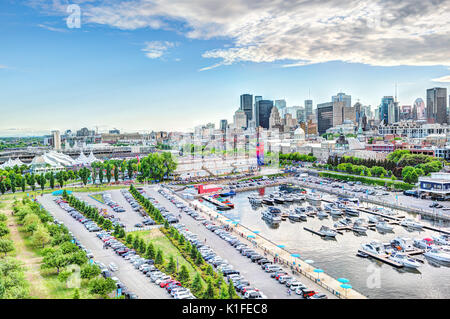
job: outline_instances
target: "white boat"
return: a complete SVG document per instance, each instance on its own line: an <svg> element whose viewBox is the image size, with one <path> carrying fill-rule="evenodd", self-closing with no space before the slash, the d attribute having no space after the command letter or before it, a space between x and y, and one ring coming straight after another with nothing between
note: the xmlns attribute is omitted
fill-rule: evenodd
<svg viewBox="0 0 450 319"><path fill-rule="evenodd" d="M429 258L443 262L450 263L450 252L446 251L445 251L442 249L434 248L424 253L424 256Z"/></svg>
<svg viewBox="0 0 450 319"><path fill-rule="evenodd" d="M328 214L323 211L319 211L317 214L318 217L321 218L328 218Z"/></svg>
<svg viewBox="0 0 450 319"><path fill-rule="evenodd" d="M348 206L345 210L345 213L350 216L357 216L361 215L358 213L360 212L355 209L356 208L349 207Z"/></svg>
<svg viewBox="0 0 450 319"><path fill-rule="evenodd" d="M419 267L420 265L420 263L414 259L413 259L406 255L401 253L393 253L389 255L388 258L389 259L403 265L404 266L409 268L413 268L415 269Z"/></svg>
<svg viewBox="0 0 450 319"><path fill-rule="evenodd" d="M412 219L406 218L400 222L400 225L409 228L418 229L422 229L423 227L423 225L417 222Z"/></svg>
<svg viewBox="0 0 450 319"><path fill-rule="evenodd" d="M379 230L385 232L389 232L393 230L393 226L389 224L385 221L380 221L382 222L378 222L375 227Z"/></svg>
<svg viewBox="0 0 450 319"><path fill-rule="evenodd" d="M318 194L316 194L310 193L306 195L306 200L310 202L315 205L319 205L321 202L322 197Z"/></svg>
<svg viewBox="0 0 450 319"><path fill-rule="evenodd" d="M433 235L433 239L436 244L441 245L449 246L450 244L450 235L448 235L442 234L444 235L434 236Z"/></svg>
<svg viewBox="0 0 450 319"><path fill-rule="evenodd" d="M294 200L291 195L285 195L284 197L284 201L288 203L292 203Z"/></svg>
<svg viewBox="0 0 450 319"><path fill-rule="evenodd" d="M371 210L377 213L389 216L394 216L399 214L388 208L382 207L376 207Z"/></svg>
<svg viewBox="0 0 450 319"><path fill-rule="evenodd" d="M352 230L358 233L366 233L368 228L363 225L358 223L354 223L353 227L352 225Z"/></svg>
<svg viewBox="0 0 450 319"><path fill-rule="evenodd" d="M301 194L295 194L293 195L292 196L293 200L296 202L300 202L304 200L305 200L305 195Z"/></svg>
<svg viewBox="0 0 450 319"><path fill-rule="evenodd" d="M427 250L431 248L433 246L434 242L431 238L424 238L422 239L415 239L413 245L418 248Z"/></svg>
<svg viewBox="0 0 450 319"><path fill-rule="evenodd" d="M368 217L368 221L371 223L377 224L384 221L384 220L381 216L375 215L369 215Z"/></svg>
<svg viewBox="0 0 450 319"><path fill-rule="evenodd" d="M262 204L263 203L267 205L274 205L274 200L268 196L264 196L262 200Z"/></svg>
<svg viewBox="0 0 450 319"><path fill-rule="evenodd" d="M273 224L277 224L281 223L282 219L281 218L281 212L278 208L270 207L268 207L270 208L262 212L262 218L267 221Z"/></svg>
<svg viewBox="0 0 450 319"><path fill-rule="evenodd" d="M250 203L254 204L258 204L258 205L262 203L262 198L261 198L257 196L249 196L248 198L250 202Z"/></svg>
<svg viewBox="0 0 450 319"><path fill-rule="evenodd" d="M288 216L289 219L293 221L300 221L300 214L299 214L295 212L290 212Z"/></svg>
<svg viewBox="0 0 450 319"><path fill-rule="evenodd" d="M346 217L345 218L338 220L334 225L334 227L343 227L351 225L353 221L350 218Z"/></svg>
<svg viewBox="0 0 450 319"><path fill-rule="evenodd" d="M385 252L384 245L379 242L375 241L372 241L372 242L364 244L361 245L362 250L376 255L381 255L385 254Z"/></svg>
<svg viewBox="0 0 450 319"><path fill-rule="evenodd" d="M391 241L391 245L399 251L407 252L408 251L416 250L415 246L414 248L414 243L412 239L411 238L403 237L396 237Z"/></svg>
<svg viewBox="0 0 450 319"><path fill-rule="evenodd" d="M334 230L326 226L322 226L319 231L319 233L323 234L324 236L331 237L335 237L337 234L338 233Z"/></svg>
<svg viewBox="0 0 450 319"><path fill-rule="evenodd" d="M337 209L331 209L330 211L329 209L329 214L333 216L342 216L343 214L343 212Z"/></svg>

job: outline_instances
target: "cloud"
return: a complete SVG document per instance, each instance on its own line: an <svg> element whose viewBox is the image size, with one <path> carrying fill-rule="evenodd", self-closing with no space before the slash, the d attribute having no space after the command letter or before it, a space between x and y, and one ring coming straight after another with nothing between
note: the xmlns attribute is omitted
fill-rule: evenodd
<svg viewBox="0 0 450 319"><path fill-rule="evenodd" d="M63 33L68 31L65 29L53 27L42 24L38 24L39 27L50 31L57 32L61 32Z"/></svg>
<svg viewBox="0 0 450 319"><path fill-rule="evenodd" d="M146 47L141 50L144 51L146 56L151 59L154 59L162 57L168 49L173 47L177 44L171 42L165 41L150 41L152 42L147 42L146 41L145 46Z"/></svg>
<svg viewBox="0 0 450 319"><path fill-rule="evenodd" d="M283 61L285 67L301 66L307 64L337 61L383 66L414 65L415 66L450 65L450 0L400 0L396 1L376 0L229 0L225 3L221 0L198 0L194 1L180 0L98 0L94 2L86 1L81 2L84 23L102 24L125 30L132 30L144 28L174 30L192 39L221 39L227 42L224 46L203 52L203 58L218 60L215 64L204 69L241 62L268 62Z"/></svg>
<svg viewBox="0 0 450 319"><path fill-rule="evenodd" d="M0 69L8 69L8 67L4 65L0 65Z"/></svg>
<svg viewBox="0 0 450 319"><path fill-rule="evenodd" d="M448 76L444 76L430 80L433 82L440 82L444 83L445 81L445 83L450 82L450 75L446 75Z"/></svg>

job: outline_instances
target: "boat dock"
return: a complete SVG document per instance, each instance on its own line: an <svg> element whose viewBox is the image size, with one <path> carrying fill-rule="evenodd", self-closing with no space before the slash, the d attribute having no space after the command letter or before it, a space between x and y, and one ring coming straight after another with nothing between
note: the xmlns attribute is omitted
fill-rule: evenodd
<svg viewBox="0 0 450 319"><path fill-rule="evenodd" d="M307 227L303 227L305 230L322 237L326 237L327 236L318 231L311 229ZM332 230L334 230L339 234L343 235L343 234L340 230L334 229Z"/></svg>
<svg viewBox="0 0 450 319"><path fill-rule="evenodd" d="M218 208L225 210L230 209L232 208L227 205L226 205L215 199L205 195L201 198L205 200L209 202L210 202L216 206L220 207Z"/></svg>

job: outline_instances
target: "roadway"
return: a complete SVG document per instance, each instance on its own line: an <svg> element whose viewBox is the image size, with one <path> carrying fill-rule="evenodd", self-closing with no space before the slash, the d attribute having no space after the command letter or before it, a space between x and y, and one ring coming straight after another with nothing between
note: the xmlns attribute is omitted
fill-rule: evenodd
<svg viewBox="0 0 450 319"><path fill-rule="evenodd" d="M103 243L96 237L96 233L91 233L80 223L73 218L64 210L57 205L54 201L54 196L48 194L38 198L38 200L48 212L65 225L84 246L91 251L94 256L94 260L101 262L107 266L109 263L113 262L118 266L119 270L113 273L113 276L117 277L128 289L136 294L140 299L171 299L166 291L153 283L131 264L128 261L117 255L111 249L103 249Z"/></svg>

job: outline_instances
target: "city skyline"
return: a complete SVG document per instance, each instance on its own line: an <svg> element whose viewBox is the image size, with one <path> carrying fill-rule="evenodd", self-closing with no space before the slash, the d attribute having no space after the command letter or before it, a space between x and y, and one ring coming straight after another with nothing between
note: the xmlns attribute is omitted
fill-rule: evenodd
<svg viewBox="0 0 450 319"><path fill-rule="evenodd" d="M401 1L395 4L361 2L354 10L352 3L334 5L332 1L324 2L321 15L305 19L311 26L303 31L295 19L315 10L313 4L273 3L263 9L245 1L232 1L228 9L201 1L186 8L175 0L178 10L166 3L157 1L130 1L128 15L124 14L120 1L72 1L81 7L81 28L69 28L66 22L68 1L32 1L22 2L7 1L0 4L2 35L4 49L0 54L0 81L3 91L0 107L4 115L0 120L0 136L43 135L57 129L89 127L105 131L114 128L126 131L186 130L207 122L218 124L221 119L232 120L234 112L240 107L239 95L247 93L273 101L285 98L288 106L304 106L304 100L313 99L313 107L331 101L331 97L340 92L352 95L352 104L357 102L377 108L383 96L394 96L396 84L399 105L412 105L417 97L426 100L426 90L435 87L449 88L448 49L438 43L447 41L448 29L445 25L448 3L444 2L434 5ZM364 25L365 33L373 43L357 38L350 41L355 34L349 23L365 17L371 18ZM279 28L280 23L286 23L285 44L275 41L268 32L258 31L264 22L269 29ZM316 35L331 28L340 30L341 47L331 35L319 41ZM387 21L378 21L376 13L386 9L395 17ZM432 20L428 30L417 30L413 19L426 25ZM376 50L370 53L377 44L390 54ZM341 19L336 16L333 5L340 9ZM405 17L397 23L394 18L401 13ZM400 26L406 29L400 34Z"/></svg>

